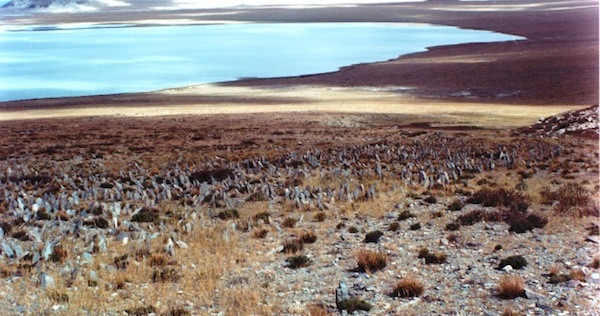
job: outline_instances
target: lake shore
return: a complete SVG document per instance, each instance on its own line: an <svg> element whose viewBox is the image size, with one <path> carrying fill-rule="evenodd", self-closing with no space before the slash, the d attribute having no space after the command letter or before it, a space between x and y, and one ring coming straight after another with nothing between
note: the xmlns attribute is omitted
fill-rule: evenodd
<svg viewBox="0 0 600 316"><path fill-rule="evenodd" d="M373 94L388 87L400 87L409 89L397 95L397 102L420 100L429 104L437 103L441 106L451 103L535 105L590 105L598 102L598 4L592 1L576 1L567 5L557 2L544 3L517 1L494 3L465 2L461 3L448 2L412 3L332 8L310 8L298 9L264 8L225 10L206 10L114 13L41 14L26 18L8 17L4 23L46 25L70 23L132 23L141 25L168 24L279 22L400 22L431 23L494 31L527 37L525 41L481 44L469 44L435 47L426 52L407 55L393 60L369 64L350 65L337 72L285 78L247 79L219 84L219 95L227 87L259 87L261 91L273 88L274 93L282 86L337 87L354 88L375 87ZM122 99L135 99L136 94L20 101L0 103L0 112L33 106L48 109L66 104L79 104L83 107L107 107L122 106ZM189 109L181 113L194 112L193 106L206 104L206 95L199 94L197 104L187 89L174 90L170 93L140 94L136 107L142 103L172 107L171 116L184 106ZM234 88L231 93L233 103L240 104L240 97ZM299 110L282 104L280 111ZM174 91L183 91L185 102L180 95ZM215 106L216 114L224 108ZM25 111L22 118L33 112ZM360 111L369 112L368 106ZM257 90L245 90L251 94Z"/></svg>

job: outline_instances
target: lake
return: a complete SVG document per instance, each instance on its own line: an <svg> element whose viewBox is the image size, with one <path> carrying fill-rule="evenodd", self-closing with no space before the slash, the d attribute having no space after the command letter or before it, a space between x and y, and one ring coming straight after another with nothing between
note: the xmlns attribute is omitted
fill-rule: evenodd
<svg viewBox="0 0 600 316"><path fill-rule="evenodd" d="M485 31L466 30L453 27L422 24L344 23L273 23L269 24L242 24L134 27L125 25L72 29L62 29L58 27L41 27L22 30L0 31L0 101L39 98L141 92L198 84L228 81L248 77L279 77L331 72L348 65L388 60L409 53L424 51L426 47L464 43L521 40L521 37Z"/></svg>

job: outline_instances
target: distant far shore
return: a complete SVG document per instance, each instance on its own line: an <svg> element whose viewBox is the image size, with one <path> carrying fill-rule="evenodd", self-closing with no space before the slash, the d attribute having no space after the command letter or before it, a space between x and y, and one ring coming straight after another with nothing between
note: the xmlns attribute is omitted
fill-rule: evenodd
<svg viewBox="0 0 600 316"><path fill-rule="evenodd" d="M393 86L411 87L410 91L397 96L397 102L421 100L430 103L454 103L524 105L585 106L598 103L598 1L548 2L529 1L463 2L436 1L432 2L368 5L347 7L300 8L294 9L274 8L190 10L172 11L82 13L76 14L35 14L25 19L17 17L3 17L3 24L20 25L51 25L75 23L132 23L142 25L259 22L371 22L394 23L399 22L430 23L493 31L526 37L525 41L480 44L476 43L431 48L426 52L407 55L388 61L369 64L349 65L335 72L296 77L247 79L217 84L223 89L240 87L277 90L281 87L299 87L363 89L370 86L374 96L386 87ZM85 108L157 105L175 108L211 105L206 95L195 95L184 89L173 89L168 93L148 93L18 101L0 103L0 115L26 107L31 110L71 107ZM230 101L222 94L219 103L244 104L243 97L233 94ZM276 107L277 101L269 100L268 105ZM123 99L132 100L124 106Z"/></svg>

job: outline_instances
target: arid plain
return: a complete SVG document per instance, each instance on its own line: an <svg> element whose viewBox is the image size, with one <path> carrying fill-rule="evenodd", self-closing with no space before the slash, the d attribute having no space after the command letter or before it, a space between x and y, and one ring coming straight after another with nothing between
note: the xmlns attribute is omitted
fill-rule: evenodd
<svg viewBox="0 0 600 316"><path fill-rule="evenodd" d="M548 2L526 1L470 2L433 1L420 3L288 9L275 7L229 10L193 10L120 13L38 14L25 18L9 17L1 23L24 24L101 23L129 22L146 24L257 22L419 22L490 30L527 37L524 41L447 46L374 64L349 65L337 72L290 78L252 79L129 94L0 102L0 225L3 233L0 266L0 308L11 315L332 315L344 312L379 315L599 315L599 235L598 112L598 97L598 1Z"/></svg>

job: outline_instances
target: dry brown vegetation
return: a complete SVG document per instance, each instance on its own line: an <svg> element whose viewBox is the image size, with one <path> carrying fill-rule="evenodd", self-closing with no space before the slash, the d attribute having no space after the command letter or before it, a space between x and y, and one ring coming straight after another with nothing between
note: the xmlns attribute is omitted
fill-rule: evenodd
<svg viewBox="0 0 600 316"><path fill-rule="evenodd" d="M393 290L391 295L395 297L401 297L401 298L422 296L424 289L423 284L414 277L404 277L397 283Z"/></svg>
<svg viewBox="0 0 600 316"><path fill-rule="evenodd" d="M361 271L370 273L378 271L383 269L386 267L388 259L385 254L369 250L364 249L357 252L355 256L358 265L357 269Z"/></svg>
<svg viewBox="0 0 600 316"><path fill-rule="evenodd" d="M560 192L573 182L584 188L590 197L598 193L596 157L585 153L596 152L597 144L567 139L550 140L516 137L497 131L446 131L398 127L398 117L329 115L327 119L307 113L302 125L284 115L269 119L250 116L245 120L233 117L126 120L116 123L96 117L86 122L90 127L81 132L71 126L83 123L66 120L51 124L51 134L41 129L26 133L21 125L5 124L0 128L15 141L0 148L4 158L0 173L15 160L41 173L16 179L0 178L13 191L22 188L32 196L40 192L59 195L79 188L84 180L71 187L63 175L85 179L98 177L101 189L114 194L117 182L133 193L138 186L152 192L154 183L171 189L172 198L142 209L132 217L123 212L115 229L109 209L86 199L70 213L40 213L28 223L10 215L8 203L0 203L1 223L5 240L34 245L29 229L65 219L71 225L85 209L89 216L82 222L81 238L63 238L43 268L54 279L55 287L41 289L32 256L2 261L0 275L17 303L36 314L60 305L59 314L69 315L84 310L94 314L133 312L209 314L280 314L333 313L336 308L331 290L341 281L349 282L357 301L346 302L352 308L371 306L372 313L429 314L450 313L460 307L452 294L467 296L463 291L482 293L469 298L466 308L475 315L484 309L499 314L513 302L520 303L513 309L527 312L532 304L500 300L493 281L507 272L494 269L501 260L530 248L532 253L524 253L533 263L522 269L542 293L562 292L570 304L555 308L573 313L578 309L593 310L574 298L591 288L574 290L545 275L554 264L562 267L558 274L582 280L590 277L563 265L567 261L597 269L584 238L595 231L596 218L576 211L580 205L561 213L546 197L546 192ZM459 148L470 157L489 157L502 144L520 156L512 168L497 164L494 170L464 170L460 180L424 187L416 175L409 182L401 178L404 157L391 155L422 155L418 148L432 154L422 159L442 167L446 148ZM413 275L417 283L429 285L412 308L405 307L406 300L390 298L392 275ZM220 194L195 202L205 188L194 184L180 190L173 185L175 170L185 168L197 179L214 178ZM12 153L60 144L65 147L50 154L37 152L26 158L18 158ZM285 198L285 189L293 191L296 186L313 199L307 205ZM565 160L572 160L570 170L579 169L576 179L565 179L561 176ZM361 121L357 127L332 127L333 122ZM186 247L175 243L172 255L164 248L169 239L184 242ZM244 187L225 183L244 174ZM249 133L257 135L252 144L237 141ZM259 159L264 166L277 166L277 172L251 165ZM311 166L307 156L321 157L319 168ZM136 135L142 131L161 141L150 142ZM140 231L160 234L156 239L142 239ZM343 155L348 165L327 162ZM93 234L106 236L106 251ZM73 278L64 267L79 267ZM84 264L83 252L89 250L92 259ZM128 243L117 238L118 233L128 233ZM435 303L443 300L448 307L441 311ZM562 154L552 158L551 151L560 147ZM260 188L264 183L271 185L266 195ZM349 191L339 195L339 189L348 183ZM514 234L519 222L526 232ZM311 304L320 306L321 311L308 311ZM144 150L129 147L138 140ZM123 128L122 137L108 133ZM414 293L407 279L404 291ZM383 177L375 174L379 163ZM292 165L305 172L293 173ZM366 194L373 185L375 196ZM231 200L222 200L223 190ZM323 205L316 203L320 193Z"/></svg>
<svg viewBox="0 0 600 316"><path fill-rule="evenodd" d="M525 287L523 279L519 276L503 276L500 280L498 287L497 294L499 298L506 299L513 299L519 297L525 297Z"/></svg>

